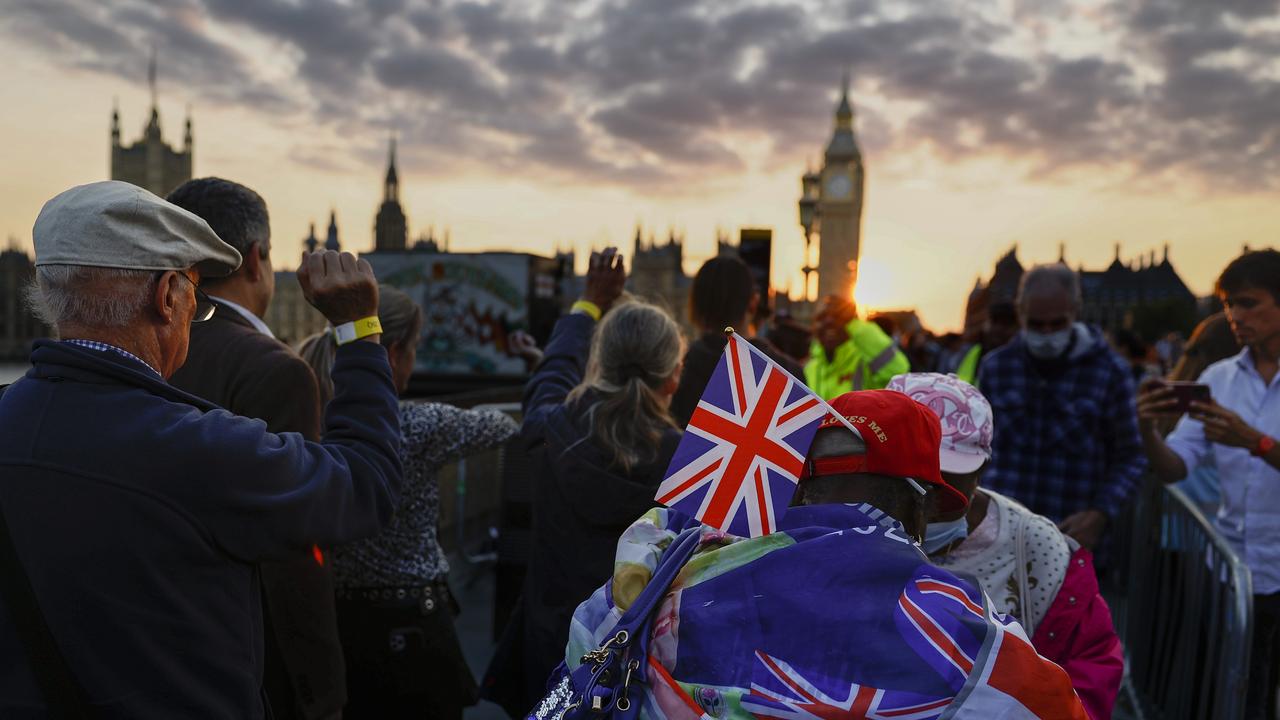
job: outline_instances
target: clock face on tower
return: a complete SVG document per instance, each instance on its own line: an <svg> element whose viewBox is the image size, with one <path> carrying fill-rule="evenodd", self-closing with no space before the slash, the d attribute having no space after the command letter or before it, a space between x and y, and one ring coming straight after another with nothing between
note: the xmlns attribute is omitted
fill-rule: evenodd
<svg viewBox="0 0 1280 720"><path fill-rule="evenodd" d="M831 175L827 180L825 187L825 195L831 199L844 199L848 197L851 189L850 179L846 173L838 172Z"/></svg>

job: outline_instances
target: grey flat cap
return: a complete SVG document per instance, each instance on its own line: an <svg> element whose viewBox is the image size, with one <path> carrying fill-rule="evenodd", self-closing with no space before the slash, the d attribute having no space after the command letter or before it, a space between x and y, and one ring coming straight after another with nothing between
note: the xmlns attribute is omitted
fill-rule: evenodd
<svg viewBox="0 0 1280 720"><path fill-rule="evenodd" d="M45 204L35 222L33 234L37 265L74 265L155 271L197 269L203 277L227 276L238 268L242 259L237 250L221 240L203 219L134 185L118 181L104 181L74 187L57 195Z"/></svg>

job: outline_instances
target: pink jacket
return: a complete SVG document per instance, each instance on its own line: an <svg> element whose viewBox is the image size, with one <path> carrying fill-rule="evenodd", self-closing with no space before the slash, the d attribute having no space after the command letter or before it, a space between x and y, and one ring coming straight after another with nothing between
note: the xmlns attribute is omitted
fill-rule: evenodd
<svg viewBox="0 0 1280 720"><path fill-rule="evenodd" d="M1064 669L1092 720L1106 720L1110 718L1123 676L1124 662L1122 645L1114 630L1110 610L1100 593L1091 553L1081 547L1070 558L1068 570L1056 598L1037 627L1032 642L1038 652Z"/></svg>

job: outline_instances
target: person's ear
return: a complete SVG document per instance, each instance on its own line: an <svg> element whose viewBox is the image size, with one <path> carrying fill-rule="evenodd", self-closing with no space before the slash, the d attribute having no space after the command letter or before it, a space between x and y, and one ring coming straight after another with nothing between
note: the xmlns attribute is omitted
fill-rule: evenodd
<svg viewBox="0 0 1280 720"><path fill-rule="evenodd" d="M261 247L261 243L253 242L249 247L243 256L243 263L242 267L249 281L255 283L261 279L262 273L262 258L260 254Z"/></svg>
<svg viewBox="0 0 1280 720"><path fill-rule="evenodd" d="M404 338L392 344L388 348L388 354L397 356L398 357L405 355L409 347L409 338Z"/></svg>
<svg viewBox="0 0 1280 720"><path fill-rule="evenodd" d="M749 301L747 311L747 316L749 320L755 318L757 313L760 299L761 296L759 291L753 291L752 295Z"/></svg>
<svg viewBox="0 0 1280 720"><path fill-rule="evenodd" d="M184 302L183 298L185 279L178 277L179 273L175 271L165 271L158 279L153 293L152 302L153 309L164 325L172 324L180 315L180 308Z"/></svg>
<svg viewBox="0 0 1280 720"><path fill-rule="evenodd" d="M676 392L679 386L681 373L681 368L677 368L676 372L667 378L659 389L660 393L665 396L673 396Z"/></svg>

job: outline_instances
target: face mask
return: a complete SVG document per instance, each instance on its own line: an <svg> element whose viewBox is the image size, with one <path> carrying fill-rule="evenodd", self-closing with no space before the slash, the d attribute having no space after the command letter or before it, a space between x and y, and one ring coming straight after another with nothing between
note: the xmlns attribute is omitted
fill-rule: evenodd
<svg viewBox="0 0 1280 720"><path fill-rule="evenodd" d="M923 551L928 555L932 555L958 541L965 539L968 534L968 525L967 518L963 516L953 521L928 524L922 546Z"/></svg>
<svg viewBox="0 0 1280 720"><path fill-rule="evenodd" d="M1072 328L1068 328L1052 333L1043 333L1031 331L1023 331L1024 339L1029 353L1034 357L1041 359L1052 359L1060 357L1066 350L1072 338Z"/></svg>

